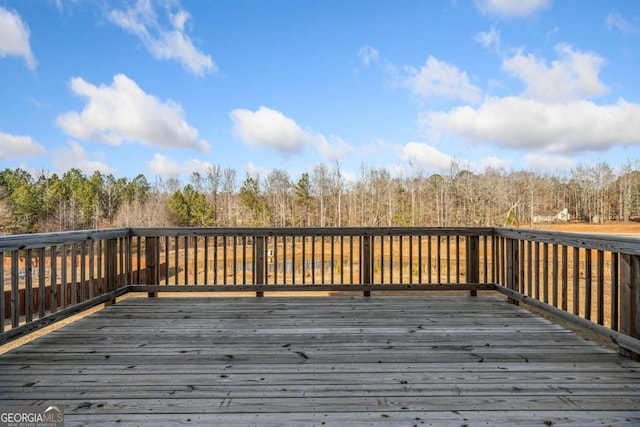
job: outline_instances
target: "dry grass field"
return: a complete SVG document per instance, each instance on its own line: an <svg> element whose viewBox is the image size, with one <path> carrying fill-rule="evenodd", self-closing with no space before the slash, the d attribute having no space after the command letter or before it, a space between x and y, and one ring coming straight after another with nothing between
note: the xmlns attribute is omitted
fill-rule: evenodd
<svg viewBox="0 0 640 427"><path fill-rule="evenodd" d="M533 229L547 230L552 231L591 234L601 234L640 238L640 222L626 222L622 223L593 224L577 223L571 223L563 224L559 223L555 224L537 224L533 226Z"/></svg>

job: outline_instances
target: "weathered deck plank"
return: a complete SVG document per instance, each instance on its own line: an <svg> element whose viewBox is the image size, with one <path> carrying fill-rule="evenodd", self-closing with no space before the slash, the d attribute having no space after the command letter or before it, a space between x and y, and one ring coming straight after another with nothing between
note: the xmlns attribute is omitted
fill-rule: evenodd
<svg viewBox="0 0 640 427"><path fill-rule="evenodd" d="M119 421L123 425L274 425L423 424L588 425L593 424L640 425L640 363L626 359L548 321L494 297L376 297L352 297L128 299L29 343L0 357L0 404L53 404L65 406L67 425L109 425Z"/></svg>

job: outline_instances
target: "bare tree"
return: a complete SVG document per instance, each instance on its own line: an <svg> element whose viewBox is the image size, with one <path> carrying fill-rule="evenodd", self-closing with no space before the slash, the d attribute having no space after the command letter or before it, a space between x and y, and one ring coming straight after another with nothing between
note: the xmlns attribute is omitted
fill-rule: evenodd
<svg viewBox="0 0 640 427"><path fill-rule="evenodd" d="M292 185L288 174L285 170L275 169L267 176L265 184L265 191L268 204L270 208L269 210L272 214L272 221L273 225L283 227L291 224L292 192Z"/></svg>
<svg viewBox="0 0 640 427"><path fill-rule="evenodd" d="M327 224L327 200L330 194L330 180L327 166L323 162L313 168L313 171L311 179L311 185L312 193L319 205L318 208L318 225L324 228Z"/></svg>
<svg viewBox="0 0 640 427"><path fill-rule="evenodd" d="M234 199L236 192L236 171L231 168L226 168L223 173L223 181L222 188L226 203L225 202L226 220L226 226L233 226L237 225L236 216L236 205Z"/></svg>
<svg viewBox="0 0 640 427"><path fill-rule="evenodd" d="M213 224L228 226L243 224L270 226L465 226L532 225L534 216L540 215L551 219L566 207L572 219L585 221L640 220L640 162L631 162L615 170L605 163L579 165L568 175L543 175L528 171L507 172L502 169L489 169L479 173L454 161L444 173L425 176L422 170L414 165L408 176L393 176L388 169L361 165L360 176L352 181L346 182L339 162L330 168L323 164L315 166L311 174L304 172L294 186L286 170L273 170L262 183L247 181L239 193L235 169L212 166L203 174L191 173L189 186L207 197L206 202L215 207ZM17 232L16 224L35 230L67 230L82 227L97 227L107 223L124 226L156 226L175 225L166 213L168 197L183 188L178 177L157 177L153 187L141 174L132 182L96 173L88 177L77 169L68 171L62 177L41 173L35 180L25 171L0 170L0 194L4 211L0 216L0 229Z"/></svg>
<svg viewBox="0 0 640 427"><path fill-rule="evenodd" d="M339 162L336 161L333 171L332 175L331 188L332 197L335 201L333 203L335 207L335 225L339 227L342 225L342 197L344 189L344 184Z"/></svg>
<svg viewBox="0 0 640 427"><path fill-rule="evenodd" d="M214 216L214 223L218 226L219 216L219 211L220 209L218 201L218 197L222 180L222 168L218 165L212 165L207 168L205 183L206 182L205 186L211 196L211 200L210 201L213 205L215 209Z"/></svg>
<svg viewBox="0 0 640 427"><path fill-rule="evenodd" d="M624 221L628 221L633 218L640 217L640 168L637 164L635 168L630 161L622 167L617 183L618 195L618 218Z"/></svg>
<svg viewBox="0 0 640 427"><path fill-rule="evenodd" d="M204 178L200 172L196 171L195 171L191 173L190 177L190 181L192 185L193 189L201 193L205 192L204 191Z"/></svg>
<svg viewBox="0 0 640 427"><path fill-rule="evenodd" d="M572 171L573 179L577 185L579 204L581 209L578 213L579 216L593 222L598 222L610 220L611 216L610 200L614 182L613 170L605 163L599 163L595 165L579 165Z"/></svg>
<svg viewBox="0 0 640 427"><path fill-rule="evenodd" d="M430 176L427 180L430 192L433 196L432 198L433 202L432 209L433 215L429 220L429 222L437 226L442 227L448 225L447 221L448 217L448 209L449 183L441 174L435 174Z"/></svg>

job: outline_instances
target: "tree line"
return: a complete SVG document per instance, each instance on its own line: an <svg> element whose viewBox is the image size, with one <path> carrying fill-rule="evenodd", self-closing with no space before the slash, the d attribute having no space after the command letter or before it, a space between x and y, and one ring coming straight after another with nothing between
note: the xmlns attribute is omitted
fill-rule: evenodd
<svg viewBox="0 0 640 427"><path fill-rule="evenodd" d="M362 165L356 178L347 178L338 163L332 165L320 164L294 180L286 170L275 169L265 177L246 175L240 178L236 170L213 165L204 173L193 173L185 183L175 178L157 178L151 184L143 174L131 179L95 172L89 176L74 168L61 176L42 171L33 175L22 169L6 169L0 172L0 230L5 234L26 233L126 226L272 226L276 227L407 226L530 226L535 217L553 215L566 208L573 221L592 222L640 220L640 169L637 162L630 162L616 170L605 163L578 166L565 175L543 175L528 171L509 171L493 169L475 173L454 162L445 173L427 175L417 168L406 176L393 176L388 169Z"/></svg>

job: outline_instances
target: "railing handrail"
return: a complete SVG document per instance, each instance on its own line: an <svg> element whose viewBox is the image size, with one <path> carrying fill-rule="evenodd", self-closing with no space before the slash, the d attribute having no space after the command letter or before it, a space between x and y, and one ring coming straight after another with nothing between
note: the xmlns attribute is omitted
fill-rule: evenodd
<svg viewBox="0 0 640 427"><path fill-rule="evenodd" d="M592 234L542 230L507 228L493 228L493 235L501 237L545 243L563 245L597 250L610 251L632 255L640 255L640 238L636 238L609 234Z"/></svg>
<svg viewBox="0 0 640 427"><path fill-rule="evenodd" d="M168 227L164 228L146 227L133 227L129 229L131 237L148 237L187 236L185 235L202 237L207 236L217 236L234 235L240 237L302 236L425 236L492 236L496 229L492 227Z"/></svg>
<svg viewBox="0 0 640 427"><path fill-rule="evenodd" d="M10 252L18 250L33 249L37 249L57 245L77 243L84 241L97 240L105 240L114 238L129 237L131 230L130 228L112 228L108 229L102 229L82 230L55 232L10 235L0 236L0 252Z"/></svg>
<svg viewBox="0 0 640 427"><path fill-rule="evenodd" d="M495 236L536 241L543 243L567 245L636 255L640 255L640 238L604 234L598 235L594 234L544 230L496 227L166 227L162 228L148 227L120 227L122 228L99 229L8 235L0 236L0 253L26 249L35 249L56 244L67 244L84 241L136 236L145 237L176 236L174 235L213 236L235 235L240 236L282 236L301 235L332 236L341 235L364 236L368 235L385 236L448 236Z"/></svg>

